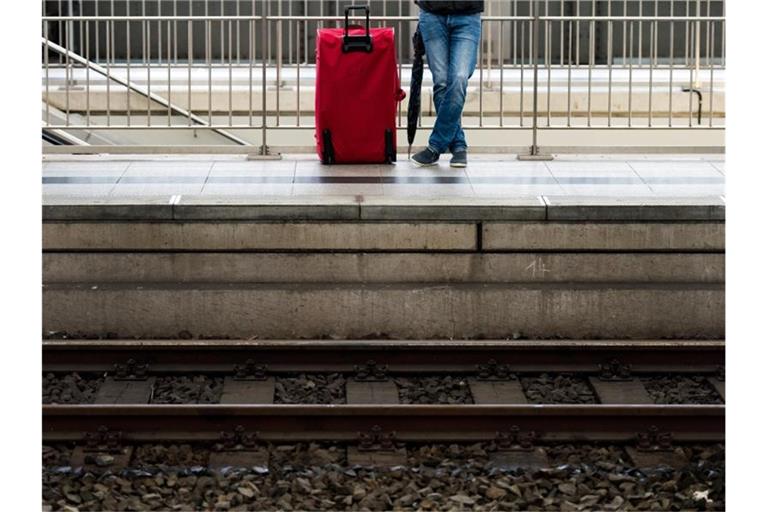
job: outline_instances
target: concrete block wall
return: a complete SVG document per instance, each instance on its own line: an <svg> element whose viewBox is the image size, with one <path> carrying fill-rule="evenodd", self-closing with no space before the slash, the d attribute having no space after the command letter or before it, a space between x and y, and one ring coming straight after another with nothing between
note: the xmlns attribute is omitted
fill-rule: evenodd
<svg viewBox="0 0 768 512"><path fill-rule="evenodd" d="M441 204L407 204L221 205L187 204L129 208L120 204L83 205L53 204L44 205L43 254L43 334L58 331L127 337L174 337L184 330L194 336L219 336L237 338L356 338L369 336L412 339L507 338L724 338L724 206L720 204L574 204L533 201L510 204L480 202L449 208Z"/></svg>

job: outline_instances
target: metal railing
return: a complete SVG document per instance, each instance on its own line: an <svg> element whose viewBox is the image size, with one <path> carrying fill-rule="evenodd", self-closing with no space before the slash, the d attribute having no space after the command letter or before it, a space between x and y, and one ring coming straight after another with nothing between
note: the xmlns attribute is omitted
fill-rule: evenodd
<svg viewBox="0 0 768 512"><path fill-rule="evenodd" d="M300 1L287 3L287 14L269 2L233 2L242 12L228 15L223 7L215 14L198 14L190 1L157 2L157 10L139 13L126 1L124 14L117 14L114 0L105 16L95 1L94 14L63 12L42 18L44 129L74 130L208 130L237 145L256 145L262 154L268 154L270 133L279 130L314 130L314 29L340 25L344 18L337 14L292 14ZM477 71L470 79L463 123L465 130L530 130L532 155L538 154L537 132L544 130L605 129L722 129L724 125L725 3L706 0L592 0L568 2L561 0L486 1ZM398 69L403 89L408 89L410 67L402 56L411 53L410 37L419 17L402 14L404 2L398 2L400 14L371 16L372 26L393 26L397 34ZM420 128L428 131L434 118L427 72L423 92ZM405 128L404 101L398 111L398 127ZM210 13L208 0L201 7ZM384 14L389 2L382 1Z"/></svg>

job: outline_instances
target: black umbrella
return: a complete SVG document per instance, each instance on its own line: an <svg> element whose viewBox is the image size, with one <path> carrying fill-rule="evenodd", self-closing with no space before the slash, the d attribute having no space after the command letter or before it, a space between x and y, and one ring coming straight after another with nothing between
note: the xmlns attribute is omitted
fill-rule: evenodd
<svg viewBox="0 0 768 512"><path fill-rule="evenodd" d="M409 157L410 159L411 148L414 140L419 116L421 108L421 90L423 75L423 58L425 51L423 40L418 27L412 38L414 50L414 56L411 74L410 95L408 104L407 121L407 132L409 147Z"/></svg>

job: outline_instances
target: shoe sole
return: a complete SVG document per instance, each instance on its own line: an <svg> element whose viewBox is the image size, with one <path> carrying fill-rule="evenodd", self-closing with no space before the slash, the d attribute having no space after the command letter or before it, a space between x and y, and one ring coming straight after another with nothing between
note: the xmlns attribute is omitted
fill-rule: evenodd
<svg viewBox="0 0 768 512"><path fill-rule="evenodd" d="M451 162L450 165L450 167L459 168L463 168L467 167L467 164L465 163L457 163Z"/></svg>
<svg viewBox="0 0 768 512"><path fill-rule="evenodd" d="M413 163L420 167L426 167L430 166L437 165L438 162L437 161L430 163L423 163L419 162L412 157L409 160Z"/></svg>

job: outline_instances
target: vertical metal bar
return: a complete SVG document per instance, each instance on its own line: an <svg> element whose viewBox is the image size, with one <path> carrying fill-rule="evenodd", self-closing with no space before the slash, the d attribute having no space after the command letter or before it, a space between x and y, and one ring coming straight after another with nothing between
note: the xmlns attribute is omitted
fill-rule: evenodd
<svg viewBox="0 0 768 512"><path fill-rule="evenodd" d="M693 66L689 66L689 85L688 89L690 90L689 95L689 127L693 126L692 122L693 118L692 113L693 115L693 87L694 89ZM686 31L691 33L692 38L693 36L693 30ZM693 50L693 44L690 45L691 50ZM691 22L686 21L686 26Z"/></svg>
<svg viewBox="0 0 768 512"><path fill-rule="evenodd" d="M126 70L127 82L130 83L131 81L130 75L131 67L131 57L130 34L130 30L131 22L126 20L126 45L127 49L126 54ZM127 126L131 126L131 116L130 95L131 91L129 87L126 87L126 96Z"/></svg>
<svg viewBox="0 0 768 512"><path fill-rule="evenodd" d="M64 35L65 35L63 28L63 22L59 20L58 24L58 28L59 28L58 32L60 40L59 41L63 46L67 46ZM58 12L61 17L62 11L62 0L58 0ZM59 62L60 64L64 62L65 56L59 55Z"/></svg>
<svg viewBox="0 0 768 512"><path fill-rule="evenodd" d="M268 155L267 137L266 104L266 71L267 49L267 22L265 10L262 10L262 140L261 155Z"/></svg>
<svg viewBox="0 0 768 512"><path fill-rule="evenodd" d="M513 66L517 66L517 21L513 21L512 25L513 29L512 36L512 43L513 63L512 61ZM514 0L513 7L513 16L517 16L517 4L518 0Z"/></svg>
<svg viewBox="0 0 768 512"><path fill-rule="evenodd" d="M485 60L487 68L486 80L487 82L486 84L489 89L492 87L492 80L491 65L492 53L491 51L493 39L492 28L493 24L488 22L488 29L486 34L487 38L485 50ZM493 3L489 3L488 8L490 10ZM482 42L485 38L484 36L481 40L481 45L482 47ZM481 60L481 67L482 65L482 58Z"/></svg>
<svg viewBox="0 0 768 512"><path fill-rule="evenodd" d="M576 0L575 4L576 6L576 38L575 45L576 43L575 56L575 64L577 68L580 68L580 56L580 23L579 18L581 15L581 7L580 9L581 2L580 0Z"/></svg>
<svg viewBox="0 0 768 512"><path fill-rule="evenodd" d="M714 88L714 62L712 52L714 52L714 42L715 28L712 21L707 21L708 28L707 33L712 39L708 46L710 53L708 57L708 61L710 69L709 104L709 127L713 127L713 110ZM709 25L713 25L710 30ZM708 11L708 17L710 14Z"/></svg>
<svg viewBox="0 0 768 512"><path fill-rule="evenodd" d="M721 40L720 61L720 65L723 70L726 66L725 61L726 35L725 37L726 26L725 22L721 22ZM725 2L723 2L722 7L722 16L725 17Z"/></svg>
<svg viewBox="0 0 768 512"><path fill-rule="evenodd" d="M107 75L111 77L111 62L114 61L114 21L108 21L105 27L107 32L106 35L106 63ZM106 123L109 127L111 123L111 81L108 77L106 80ZM112 15L114 15L114 6L112 6Z"/></svg>
<svg viewBox="0 0 768 512"><path fill-rule="evenodd" d="M86 65L86 125L90 125L90 119L91 115L90 110L90 66ZM86 21L85 26L85 59L90 61L90 23Z"/></svg>
<svg viewBox="0 0 768 512"><path fill-rule="evenodd" d="M71 51L75 51L74 36L74 21L70 19L67 23L67 48ZM68 15L73 17L74 13L73 4L73 0L68 0Z"/></svg>
<svg viewBox="0 0 768 512"><path fill-rule="evenodd" d="M224 51L224 20L221 20L219 24L220 30L220 62L223 66L225 64ZM224 16L225 15L224 0L220 0L220 10L219 15Z"/></svg>
<svg viewBox="0 0 768 512"><path fill-rule="evenodd" d="M705 46L705 54L708 60L706 65L710 65L709 58L710 60L710 36L711 22L707 20L706 26L705 39L706 37ZM711 6L710 1L712 0L707 0L706 5L706 16L710 16L711 12L710 8Z"/></svg>
<svg viewBox="0 0 768 512"><path fill-rule="evenodd" d="M551 86L552 64L552 25L551 21L547 20L545 26L545 37L547 45L546 46L547 50L545 51L547 66L547 127L551 126Z"/></svg>
<svg viewBox="0 0 768 512"><path fill-rule="evenodd" d="M504 69L503 52L503 21L499 21L499 44L498 49L499 53L498 57L499 65L499 124L502 128L504 123L503 118L504 114L503 101L503 73Z"/></svg>
<svg viewBox="0 0 768 512"><path fill-rule="evenodd" d="M672 100L673 96L674 63L674 30L675 24L673 20L670 24L670 29L669 52L670 56L669 63L669 113L668 126L672 128L672 122L673 104Z"/></svg>
<svg viewBox="0 0 768 512"><path fill-rule="evenodd" d="M309 32L307 24L305 19L303 24L304 32L304 65L309 63L308 53L309 41ZM309 16L308 0L304 0L304 15Z"/></svg>
<svg viewBox="0 0 768 512"><path fill-rule="evenodd" d="M150 58L147 58L146 52L147 48L151 53L151 47L148 43L151 38L151 27L150 22L146 19L141 21L142 27L142 36L147 38L147 44L142 46L142 54L143 60L146 64L147 82L147 95L146 99L147 103L147 126L151 126L151 101L150 97L151 91L151 77Z"/></svg>
<svg viewBox="0 0 768 512"><path fill-rule="evenodd" d="M187 68L187 99L188 103L187 108L189 114L188 117L188 125L191 126L192 122L191 114L193 109L192 102L192 67L194 58L193 39L193 32L194 22L191 20L187 20L187 59L188 63ZM191 3L190 1L190 15L192 15Z"/></svg>
<svg viewBox="0 0 768 512"><path fill-rule="evenodd" d="M209 116L208 123L213 125L212 116L212 44L212 22L209 18L205 20L206 26L206 60L208 72L208 110Z"/></svg>
<svg viewBox="0 0 768 512"><path fill-rule="evenodd" d="M293 24L292 20L287 20L287 34L288 46L287 50L288 60L288 65L292 64L293 48L292 28ZM293 0L289 0L288 13L290 17L293 13Z"/></svg>
<svg viewBox="0 0 768 512"><path fill-rule="evenodd" d="M565 28L564 21L560 20L560 62L561 68L564 64L564 40ZM560 15L564 17L564 0L561 0L560 5ZM569 41L569 47L570 45L570 39Z"/></svg>
<svg viewBox="0 0 768 512"><path fill-rule="evenodd" d="M143 19L141 23L142 33L142 58L144 63L147 63L146 53L148 44L146 38L146 31L145 33L147 21ZM146 0L141 0L141 13L142 19L146 17Z"/></svg>
<svg viewBox="0 0 768 512"><path fill-rule="evenodd" d="M634 22L630 22L629 41L629 72L628 95L628 126L631 127L632 125L632 111L633 77L633 58L634 36Z"/></svg>
<svg viewBox="0 0 768 512"><path fill-rule="evenodd" d="M531 155L539 155L538 140L538 69L539 65L538 60L538 46L539 2L536 0L534 4L534 15L533 26L531 31L533 39L533 112L532 135L532 140Z"/></svg>
<svg viewBox="0 0 768 512"><path fill-rule="evenodd" d="M240 64L240 24L240 20L236 20L236 52L237 64ZM240 0L236 0L236 15L240 17ZM231 58L230 56L230 62ZM231 66L231 61L230 65Z"/></svg>
<svg viewBox="0 0 768 512"><path fill-rule="evenodd" d="M295 25L296 27L296 123L297 127L300 126L300 66L300 34L301 34L299 21L297 21Z"/></svg>
<svg viewBox="0 0 768 512"><path fill-rule="evenodd" d="M483 76L482 53L482 42L484 39L484 33L485 21L481 19L481 28L480 41L481 43L478 48L480 65L479 66L479 126L483 127L483 88L484 90L483 81Z"/></svg>
<svg viewBox="0 0 768 512"><path fill-rule="evenodd" d="M174 63L178 65L178 31L177 20L173 20L173 45ZM178 16L177 8L179 0L174 0L173 5L173 15Z"/></svg>
<svg viewBox="0 0 768 512"><path fill-rule="evenodd" d="M272 33L271 35L272 27L272 23L267 24L265 29L267 32L267 44L268 54L271 62L272 54ZM265 3L267 16L271 15L271 1L268 1ZM321 10L324 3L325 2L321 2Z"/></svg>
<svg viewBox="0 0 768 512"><path fill-rule="evenodd" d="M613 50L613 20L607 20L608 26L607 30L608 36L607 62L608 66L608 94L607 98L608 102L607 109L608 113L607 126L611 128L612 118L612 94ZM610 8L611 3L609 1L609 8L608 16L611 17Z"/></svg>
<svg viewBox="0 0 768 512"><path fill-rule="evenodd" d="M519 99L519 119L520 127L524 127L524 83L525 61L525 23L521 22L520 25L521 43L520 62L519 66L520 70Z"/></svg>
<svg viewBox="0 0 768 512"><path fill-rule="evenodd" d="M283 41L283 24L282 20L276 21L276 92L275 96L276 106L276 126L280 126L281 115L280 108L280 93L282 82L282 63L283 57L282 53ZM278 1L278 16L282 16L282 3Z"/></svg>
<svg viewBox="0 0 768 512"><path fill-rule="evenodd" d="M230 127L232 125L233 115L233 105L232 101L233 97L232 63L232 20L228 20L227 24L228 54L228 89L229 123Z"/></svg>
<svg viewBox="0 0 768 512"><path fill-rule="evenodd" d="M82 54L83 52L84 45L83 36L84 33L83 28L83 22L82 17L78 22L78 29L79 35L78 33L79 44L77 50L77 52ZM82 11L80 14L82 15Z"/></svg>
<svg viewBox="0 0 768 512"><path fill-rule="evenodd" d="M65 123L68 127L70 123L70 98L71 72L69 54L70 51L73 51L71 47L67 43L67 52L65 56L65 103L66 121ZM71 41L68 33L68 37L66 38L67 42Z"/></svg>
<svg viewBox="0 0 768 512"><path fill-rule="evenodd" d="M157 24L157 38L158 36L157 45L158 53L157 57L158 61L158 65L162 63L162 20L158 19ZM158 6L157 4L158 11L158 15L161 16L161 7L160 0L158 0ZM151 61L151 49L148 56ZM166 57L170 58L170 54ZM150 42L148 37L148 44Z"/></svg>
<svg viewBox="0 0 768 512"><path fill-rule="evenodd" d="M595 28L595 21L590 19L589 39L588 68L588 87L587 110L588 108L587 117L587 126L591 126L592 120L592 78L594 63Z"/></svg>
<svg viewBox="0 0 768 512"><path fill-rule="evenodd" d="M167 27L167 90L168 108L167 112L168 118L168 125L171 126L171 108L170 106L172 102L171 79L172 79L171 60L170 56L171 54L171 38L172 34L171 29L171 21L168 19L166 29Z"/></svg>
<svg viewBox="0 0 768 512"><path fill-rule="evenodd" d="M649 70L648 93L648 126L651 127L652 125L653 77L653 73L655 62L654 54L657 43L656 39L658 35L657 32L657 22L655 21L650 23L649 30L650 30L649 39L650 48L649 49Z"/></svg>
<svg viewBox="0 0 768 512"><path fill-rule="evenodd" d="M689 65L690 48L689 45L690 41L689 40L690 36L689 34L690 28L690 24L686 20L685 27L685 46L684 51L685 55L685 59L684 63L687 68ZM688 17L690 16L690 5L689 0L685 0L685 16Z"/></svg>
<svg viewBox="0 0 768 512"><path fill-rule="evenodd" d="M697 20L695 23L695 57L694 55L695 63L695 82L696 88L700 88L700 78L699 74L700 68L700 44L701 28L700 21ZM700 15L700 0L696 0L696 16L699 17Z"/></svg>
<svg viewBox="0 0 768 512"><path fill-rule="evenodd" d="M638 20L638 60L637 64L639 68L642 67L643 43L643 22ZM641 0L639 8L640 7L639 13L642 17L644 13L643 5L644 4Z"/></svg>
<svg viewBox="0 0 768 512"><path fill-rule="evenodd" d="M95 29L95 59L97 63L101 63L100 52L100 36L99 23L97 20L94 27ZM95 15L98 19L99 15L99 1L97 0L95 3Z"/></svg>
<svg viewBox="0 0 768 512"><path fill-rule="evenodd" d="M569 43L568 47L567 72L567 113L566 126L571 128L572 116L572 103L571 99L572 89L572 63L573 57L572 55L573 45ZM573 21L568 19L568 38L569 42L572 40L572 35Z"/></svg>
<svg viewBox="0 0 768 512"><path fill-rule="evenodd" d="M398 114L397 112L397 127L402 127L402 101L397 103ZM402 83L402 64L403 58L398 58L398 85L400 86ZM395 41L396 55L400 55L401 49L401 37L397 36ZM396 20L397 28L397 33L401 35L401 30L402 24L401 20ZM306 23L305 25L305 33L306 31Z"/></svg>
<svg viewBox="0 0 768 512"><path fill-rule="evenodd" d="M627 35L627 21L622 21L622 62L625 67L627 63L627 53L626 49ZM623 9L623 15L626 19L628 11L628 1L624 0Z"/></svg>
<svg viewBox="0 0 768 512"><path fill-rule="evenodd" d="M529 62L532 62L533 58L533 32L532 27L529 27ZM533 12L533 0L529 1L529 13Z"/></svg>
<svg viewBox="0 0 768 512"><path fill-rule="evenodd" d="M50 94L49 71L49 48L47 43L49 42L48 29L49 22L47 20L43 22L43 30L46 43L44 55L45 83L45 95L46 125L50 125Z"/></svg>
<svg viewBox="0 0 768 512"><path fill-rule="evenodd" d="M249 22L249 57L248 72L249 78L248 82L249 100L249 126L253 126L253 63L255 51L255 19L251 19ZM252 16L255 16L255 2L253 5Z"/></svg>

